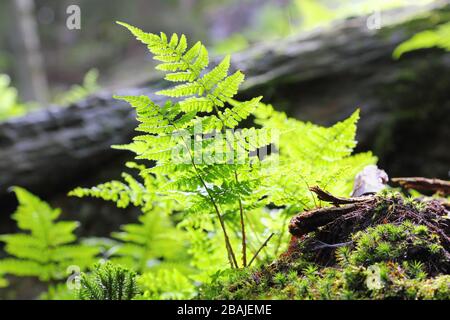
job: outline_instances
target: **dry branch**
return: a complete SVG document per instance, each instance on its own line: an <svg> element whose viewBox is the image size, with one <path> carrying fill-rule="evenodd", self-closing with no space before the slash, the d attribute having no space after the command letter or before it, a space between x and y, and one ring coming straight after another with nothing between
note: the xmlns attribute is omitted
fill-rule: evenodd
<svg viewBox="0 0 450 320"><path fill-rule="evenodd" d="M413 189L425 191L431 191L439 193L445 196L450 195L450 181L446 181L438 179L431 179L420 177L412 177L408 178L393 178L392 181L398 184L407 189Z"/></svg>

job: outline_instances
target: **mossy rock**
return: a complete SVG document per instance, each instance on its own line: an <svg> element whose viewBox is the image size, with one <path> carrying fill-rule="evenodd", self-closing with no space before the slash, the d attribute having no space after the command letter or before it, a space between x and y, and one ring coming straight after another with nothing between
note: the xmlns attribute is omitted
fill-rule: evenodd
<svg viewBox="0 0 450 320"><path fill-rule="evenodd" d="M289 250L273 263L249 270L231 270L224 273L202 288L200 298L205 299L400 299L450 299L450 259L448 238L450 226L448 212L439 200L408 199L396 194L384 194L377 197L368 210L354 213L359 218L352 220L353 225L342 228L343 220L339 219L299 239L293 238ZM326 239L338 239L342 242L331 245L324 243ZM342 234L330 236L329 231L340 230ZM340 229L335 224L341 224ZM350 230L347 235L345 230Z"/></svg>

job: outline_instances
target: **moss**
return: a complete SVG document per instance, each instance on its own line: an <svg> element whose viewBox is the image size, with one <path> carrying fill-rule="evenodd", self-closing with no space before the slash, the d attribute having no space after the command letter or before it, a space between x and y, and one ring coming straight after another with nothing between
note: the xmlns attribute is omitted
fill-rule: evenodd
<svg viewBox="0 0 450 320"><path fill-rule="evenodd" d="M332 249L335 259L324 262L317 258L320 254L312 251L307 245L308 241L318 236L314 232L298 242L297 250L289 255L283 255L273 263L248 270L240 270L224 273L214 279L212 283L204 286L201 291L200 298L205 299L450 299L450 265L448 250L441 242L440 237L426 225L408 220L402 219L404 210L415 210L414 213L421 213L425 216L430 208L428 204L417 204L396 194L384 194L382 198L368 214L372 216L373 224L349 235L349 245ZM384 223L389 215L389 223Z"/></svg>

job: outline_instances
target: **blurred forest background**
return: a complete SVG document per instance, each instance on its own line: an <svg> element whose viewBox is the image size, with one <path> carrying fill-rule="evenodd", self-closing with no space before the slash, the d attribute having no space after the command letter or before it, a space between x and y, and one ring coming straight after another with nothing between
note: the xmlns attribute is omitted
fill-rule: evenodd
<svg viewBox="0 0 450 320"><path fill-rule="evenodd" d="M66 193L78 185L88 186L119 177L121 166L131 155L108 149L111 144L127 142L133 134L134 118L128 108L112 100L112 94L133 90L150 94L158 87L160 76L145 48L114 22L125 21L149 32L184 33L192 40L202 40L217 57L234 52L233 63L247 74L248 82L243 95L261 94L269 102L293 116L320 124L331 124L347 117L358 107L362 110L359 132L359 150L371 150L380 158L380 165L391 176L424 176L448 179L450 158L448 150L450 134L450 54L443 49L434 48L408 53L399 58L392 56L398 45L420 32L433 29L450 21L449 1L414 0L127 0L7 0L0 3L0 233L13 230L9 217L16 204L8 189L13 185L23 186L71 214L76 213L83 222L82 232L86 234L106 234L125 221L131 221L136 215L116 214L117 209L100 201L68 199ZM81 30L69 30L66 25L68 7L75 4L81 8Z"/></svg>
<svg viewBox="0 0 450 320"><path fill-rule="evenodd" d="M139 44L129 40L128 34L120 30L115 21L129 21L149 32L183 32L192 39L199 39L206 44L217 54L233 53L245 49L255 43L283 38L304 31L326 26L334 20L352 16L371 14L383 10L410 5L419 5L433 2L429 0L238 0L130 0L125 4L119 0L61 0L9 0L0 2L0 72L12 77L12 86L17 87L21 102L37 102L45 106L60 101L56 98L76 84L81 84L89 70L96 69L100 74L101 87L124 86L143 83L155 71L148 54ZM74 3L81 8L82 30L69 30L66 26L67 8ZM27 53L36 55L34 63L42 66L27 65ZM41 84L33 84L31 74L42 73L35 76ZM20 31L30 23L32 30ZM33 90L34 86L40 90Z"/></svg>

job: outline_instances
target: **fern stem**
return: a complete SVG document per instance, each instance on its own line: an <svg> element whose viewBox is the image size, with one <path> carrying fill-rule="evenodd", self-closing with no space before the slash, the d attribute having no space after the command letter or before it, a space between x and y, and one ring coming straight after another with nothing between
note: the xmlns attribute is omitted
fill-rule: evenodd
<svg viewBox="0 0 450 320"><path fill-rule="evenodd" d="M283 239L283 230L280 230L280 235L277 240L275 250L275 256L278 256L278 252L281 246L281 243ZM282 226L286 226L288 221L290 217L287 214L283 220Z"/></svg>
<svg viewBox="0 0 450 320"><path fill-rule="evenodd" d="M218 207L210 191L205 182L201 176L195 164L192 154L190 152L191 161L194 168L198 177L206 190L211 201L215 209L216 214L218 218L223 232L227 250L229 257L228 257L230 264L232 268L238 268L238 264L226 229L225 223ZM198 80L199 83L202 87L205 92L209 92L212 90L208 90L206 86L200 77L200 73L195 70L191 65L190 61L186 61L183 56L179 55L180 60L184 62L184 63L188 65L188 70L193 73ZM213 103L215 108L216 108L215 102L208 97Z"/></svg>
<svg viewBox="0 0 450 320"><path fill-rule="evenodd" d="M215 201L206 185L206 184L200 175L191 156L193 166L196 171L197 175L203 184L214 207L220 223L224 236L226 244L227 250L231 258L231 260L229 256L230 263L232 267L238 268L238 264L230 241L228 236L223 218L219 210ZM215 101L211 99L207 93L211 93L211 89L207 88L204 82L200 77L200 73L191 67L191 63L185 60L183 56L179 55L180 60L188 65L188 70L194 73L196 78L198 78L198 82L202 87L204 91L207 98L212 102L218 116L224 127L226 126L222 118L218 109ZM244 268L246 265L246 256L245 233L245 227L243 219L243 212L242 203L239 197L239 201L241 217L242 236L243 238L242 242L243 250L243 262ZM237 174L235 170L236 180L237 178Z"/></svg>
<svg viewBox="0 0 450 320"><path fill-rule="evenodd" d="M225 223L218 207L210 191L205 182L201 176L199 171L196 166L194 160L193 155L189 152L191 159L192 164L197 176L200 180L204 187L214 207L215 211L220 223L224 236L227 250L229 257L229 261L232 268L238 268L238 264L226 229ZM193 68L191 61L187 61L184 56L172 48L168 45L164 48L169 51L174 55L182 62L187 65L187 70L193 73L198 82L202 87L207 97L213 104L216 109L216 103L209 97L208 97L207 93L211 92L200 77L201 72ZM183 137L183 140L187 148L187 144ZM191 150L188 147L187 150ZM171 122L169 118L169 123ZM177 127L174 125L175 129Z"/></svg>
<svg viewBox="0 0 450 320"><path fill-rule="evenodd" d="M213 204L223 232L227 250L229 255L230 264L232 268L238 268L237 260L235 255L227 232L226 229L225 223L218 207L210 191L205 182L199 173L199 172L192 158L192 163L197 175L204 187L207 192L212 204Z"/></svg>
<svg viewBox="0 0 450 320"><path fill-rule="evenodd" d="M191 161L193 167L195 171L197 176L201 182L207 193L214 208L220 224L223 234L224 234L225 244L228 255L229 262L232 268L238 268L237 260L232 247L226 228L225 223L218 207L210 191L200 173L195 163L194 158L187 143L183 136L182 138L184 143L186 147L186 150L189 150L189 154Z"/></svg>
<svg viewBox="0 0 450 320"><path fill-rule="evenodd" d="M242 201L239 195L238 202L239 202L240 218L241 229L242 237L242 250L243 254L242 259L242 261L244 269L247 265L246 245L246 232L245 228L244 215ZM238 176L236 170L234 171L236 183L239 183L238 178Z"/></svg>
<svg viewBox="0 0 450 320"><path fill-rule="evenodd" d="M207 193L214 208L220 224L223 234L224 234L225 244L228 255L229 262L232 268L238 268L237 260L232 247L226 228L225 223L218 207L210 191L200 173L194 161L194 157L188 144L182 135L182 140L187 150L189 150L189 156L193 167L197 176L201 182ZM169 124L170 124L177 130L178 130L177 126L176 126L171 119L168 119ZM165 116L160 113L163 117Z"/></svg>
<svg viewBox="0 0 450 320"><path fill-rule="evenodd" d="M271 233L270 235L261 246L257 251L250 261L248 265L249 267L257 257L262 249L266 246L267 246L267 245L270 240L275 234L276 233Z"/></svg>
<svg viewBox="0 0 450 320"><path fill-rule="evenodd" d="M246 244L246 233L245 228L244 215L242 201L240 195L238 197L238 201L240 213L240 219L242 238L242 251L243 257L242 255L243 265L244 269L247 265ZM223 120L219 111L216 105L214 105L214 108L219 119L222 123L222 127L226 127L224 120ZM237 170L232 170L234 171L235 179L236 183L239 183L238 179Z"/></svg>

